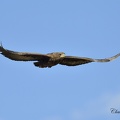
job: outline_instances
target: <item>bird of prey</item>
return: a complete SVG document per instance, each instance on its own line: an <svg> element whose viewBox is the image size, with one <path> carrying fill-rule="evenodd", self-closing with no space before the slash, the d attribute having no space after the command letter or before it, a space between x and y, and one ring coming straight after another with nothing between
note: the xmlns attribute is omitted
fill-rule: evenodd
<svg viewBox="0 0 120 120"><path fill-rule="evenodd" d="M0 49L0 53L4 56L12 60L19 61L35 61L34 64L36 67L43 68L47 68L45 67L51 68L53 66L57 65L57 64L69 66L75 66L88 63L93 62L109 62L115 59L120 56L120 53L112 57L103 59L96 59L84 57L70 56L66 56L64 52L56 52L45 54L34 53L24 52L19 52L13 51L6 49L2 46L2 45L1 43Z"/></svg>

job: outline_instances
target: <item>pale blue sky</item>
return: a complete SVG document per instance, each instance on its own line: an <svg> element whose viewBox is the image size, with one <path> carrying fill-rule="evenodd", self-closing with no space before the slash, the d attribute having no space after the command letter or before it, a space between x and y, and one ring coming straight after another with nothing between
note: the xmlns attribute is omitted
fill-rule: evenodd
<svg viewBox="0 0 120 120"><path fill-rule="evenodd" d="M117 59L109 63L93 63L74 67L70 67L59 65L51 68L41 69L33 66L33 62L18 62L12 61L0 55L0 105L0 120L97 120L117 120L120 118L120 114L111 114L110 108L117 108L120 112L120 58ZM2 41L4 47L8 49L17 51L36 52L42 53L57 52L64 52L68 55L80 56L96 58L103 58L112 56L120 52L120 0L48 0L5 0L0 2L0 41Z"/></svg>

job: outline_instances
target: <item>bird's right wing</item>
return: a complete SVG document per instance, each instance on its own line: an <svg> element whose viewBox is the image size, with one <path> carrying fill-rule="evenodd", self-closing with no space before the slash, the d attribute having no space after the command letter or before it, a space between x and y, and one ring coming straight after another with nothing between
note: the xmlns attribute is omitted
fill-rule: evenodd
<svg viewBox="0 0 120 120"><path fill-rule="evenodd" d="M5 49L4 49L2 45L0 47L0 53L4 56L12 60L19 61L36 61L45 60L46 61L50 59L50 57L44 54L33 53L21 52L17 52Z"/></svg>

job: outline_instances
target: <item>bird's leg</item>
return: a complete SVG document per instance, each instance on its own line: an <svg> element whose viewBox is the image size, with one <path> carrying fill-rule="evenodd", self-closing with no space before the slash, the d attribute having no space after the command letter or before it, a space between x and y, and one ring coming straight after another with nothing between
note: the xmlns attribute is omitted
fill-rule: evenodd
<svg viewBox="0 0 120 120"><path fill-rule="evenodd" d="M34 62L34 65L37 67L43 68L48 67L48 64L46 62L42 62L40 61L38 62Z"/></svg>

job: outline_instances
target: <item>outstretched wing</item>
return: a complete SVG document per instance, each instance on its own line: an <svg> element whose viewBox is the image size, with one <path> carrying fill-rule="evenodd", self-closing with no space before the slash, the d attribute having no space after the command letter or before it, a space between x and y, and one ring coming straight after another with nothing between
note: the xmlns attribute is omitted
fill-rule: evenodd
<svg viewBox="0 0 120 120"><path fill-rule="evenodd" d="M61 61L59 64L64 65L70 66L74 66L88 63L93 62L94 62L94 59L82 57L69 56L65 56Z"/></svg>
<svg viewBox="0 0 120 120"><path fill-rule="evenodd" d="M33 53L21 52L17 52L9 50L3 48L1 44L0 49L0 53L4 56L12 60L19 61L37 61L42 60L46 61L50 59L50 57L48 56L43 54Z"/></svg>
<svg viewBox="0 0 120 120"><path fill-rule="evenodd" d="M58 64L70 66L74 66L88 63L93 62L109 62L115 59L120 56L120 53L112 57L103 59L94 59L85 57L81 57L69 56L64 57L60 63Z"/></svg>

